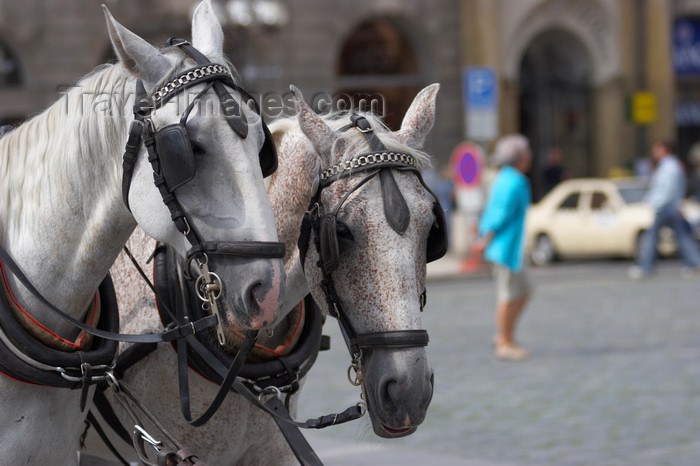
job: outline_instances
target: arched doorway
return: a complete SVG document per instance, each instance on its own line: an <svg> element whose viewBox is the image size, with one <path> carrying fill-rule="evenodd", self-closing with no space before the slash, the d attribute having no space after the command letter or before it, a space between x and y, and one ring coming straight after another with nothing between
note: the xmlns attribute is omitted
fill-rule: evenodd
<svg viewBox="0 0 700 466"><path fill-rule="evenodd" d="M385 123L392 129L398 129L404 114L423 83L417 54L412 46L394 22L387 18L378 18L365 21L356 27L345 40L340 53L337 70L339 87L338 96L348 105L352 104L354 109L361 105L364 98L364 106L371 105L373 110L383 115Z"/></svg>
<svg viewBox="0 0 700 466"><path fill-rule="evenodd" d="M579 177L592 175L591 89L592 66L590 58L583 44L572 34L559 30L550 30L538 36L527 49L521 61L519 77L520 99L520 127L522 132L530 138L534 155L531 175L534 198L539 199L545 194L547 187L544 172L548 165L548 158L551 151L558 148L562 156L564 170L569 176Z"/></svg>

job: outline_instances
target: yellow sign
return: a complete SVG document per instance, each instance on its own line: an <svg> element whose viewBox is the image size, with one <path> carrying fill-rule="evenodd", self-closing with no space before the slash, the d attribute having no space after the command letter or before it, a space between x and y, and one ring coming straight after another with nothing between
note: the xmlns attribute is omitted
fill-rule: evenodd
<svg viewBox="0 0 700 466"><path fill-rule="evenodd" d="M657 105L656 96L650 92L637 92L632 95L631 104L631 111L632 121L636 124L643 125L655 122L657 118Z"/></svg>

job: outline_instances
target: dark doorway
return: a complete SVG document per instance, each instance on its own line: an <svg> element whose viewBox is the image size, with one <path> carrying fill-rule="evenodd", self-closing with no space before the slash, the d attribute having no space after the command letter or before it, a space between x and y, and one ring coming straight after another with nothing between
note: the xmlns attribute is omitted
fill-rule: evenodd
<svg viewBox="0 0 700 466"><path fill-rule="evenodd" d="M582 43L571 34L561 30L551 30L540 35L531 43L521 62L519 79L520 93L520 127L522 132L530 138L534 156L531 175L534 200L540 199L548 189L545 173L551 152L558 149L561 155L564 176L578 177L591 176L593 172L591 149L592 145L591 116L591 61Z"/></svg>
<svg viewBox="0 0 700 466"><path fill-rule="evenodd" d="M422 85L418 58L412 46L393 21L384 17L363 22L348 35L341 50L338 65L339 84L338 98L345 101L341 106L365 110L372 110L383 116L386 124L394 131L399 128L404 114Z"/></svg>

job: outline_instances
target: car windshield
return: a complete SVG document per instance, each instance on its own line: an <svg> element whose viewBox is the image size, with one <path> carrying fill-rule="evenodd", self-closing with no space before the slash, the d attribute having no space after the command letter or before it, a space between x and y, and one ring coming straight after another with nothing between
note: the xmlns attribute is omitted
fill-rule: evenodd
<svg viewBox="0 0 700 466"><path fill-rule="evenodd" d="M642 186L620 186L619 191L622 197L627 204L637 203L642 202L646 193L648 189Z"/></svg>

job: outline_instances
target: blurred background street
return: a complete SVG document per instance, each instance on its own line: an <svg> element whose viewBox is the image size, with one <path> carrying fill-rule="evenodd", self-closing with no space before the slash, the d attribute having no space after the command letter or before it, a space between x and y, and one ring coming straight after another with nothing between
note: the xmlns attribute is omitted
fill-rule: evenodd
<svg viewBox="0 0 700 466"><path fill-rule="evenodd" d="M531 270L536 291L518 332L520 343L532 352L532 359L514 364L495 359L492 343L495 327L493 320L494 297L492 279L480 275L432 280L428 287L428 305L423 318L430 335L429 356L436 373L435 394L424 424L410 437L388 441L375 437L366 420L306 434L325 464L332 465L543 465L696 465L700 456L700 278L681 279L679 262L665 259L653 279L641 282L630 281L625 273L629 262L569 262ZM300 401L300 419L344 408L360 396L344 377L349 358L333 320L324 327L332 336L332 350L321 354L309 376Z"/></svg>

